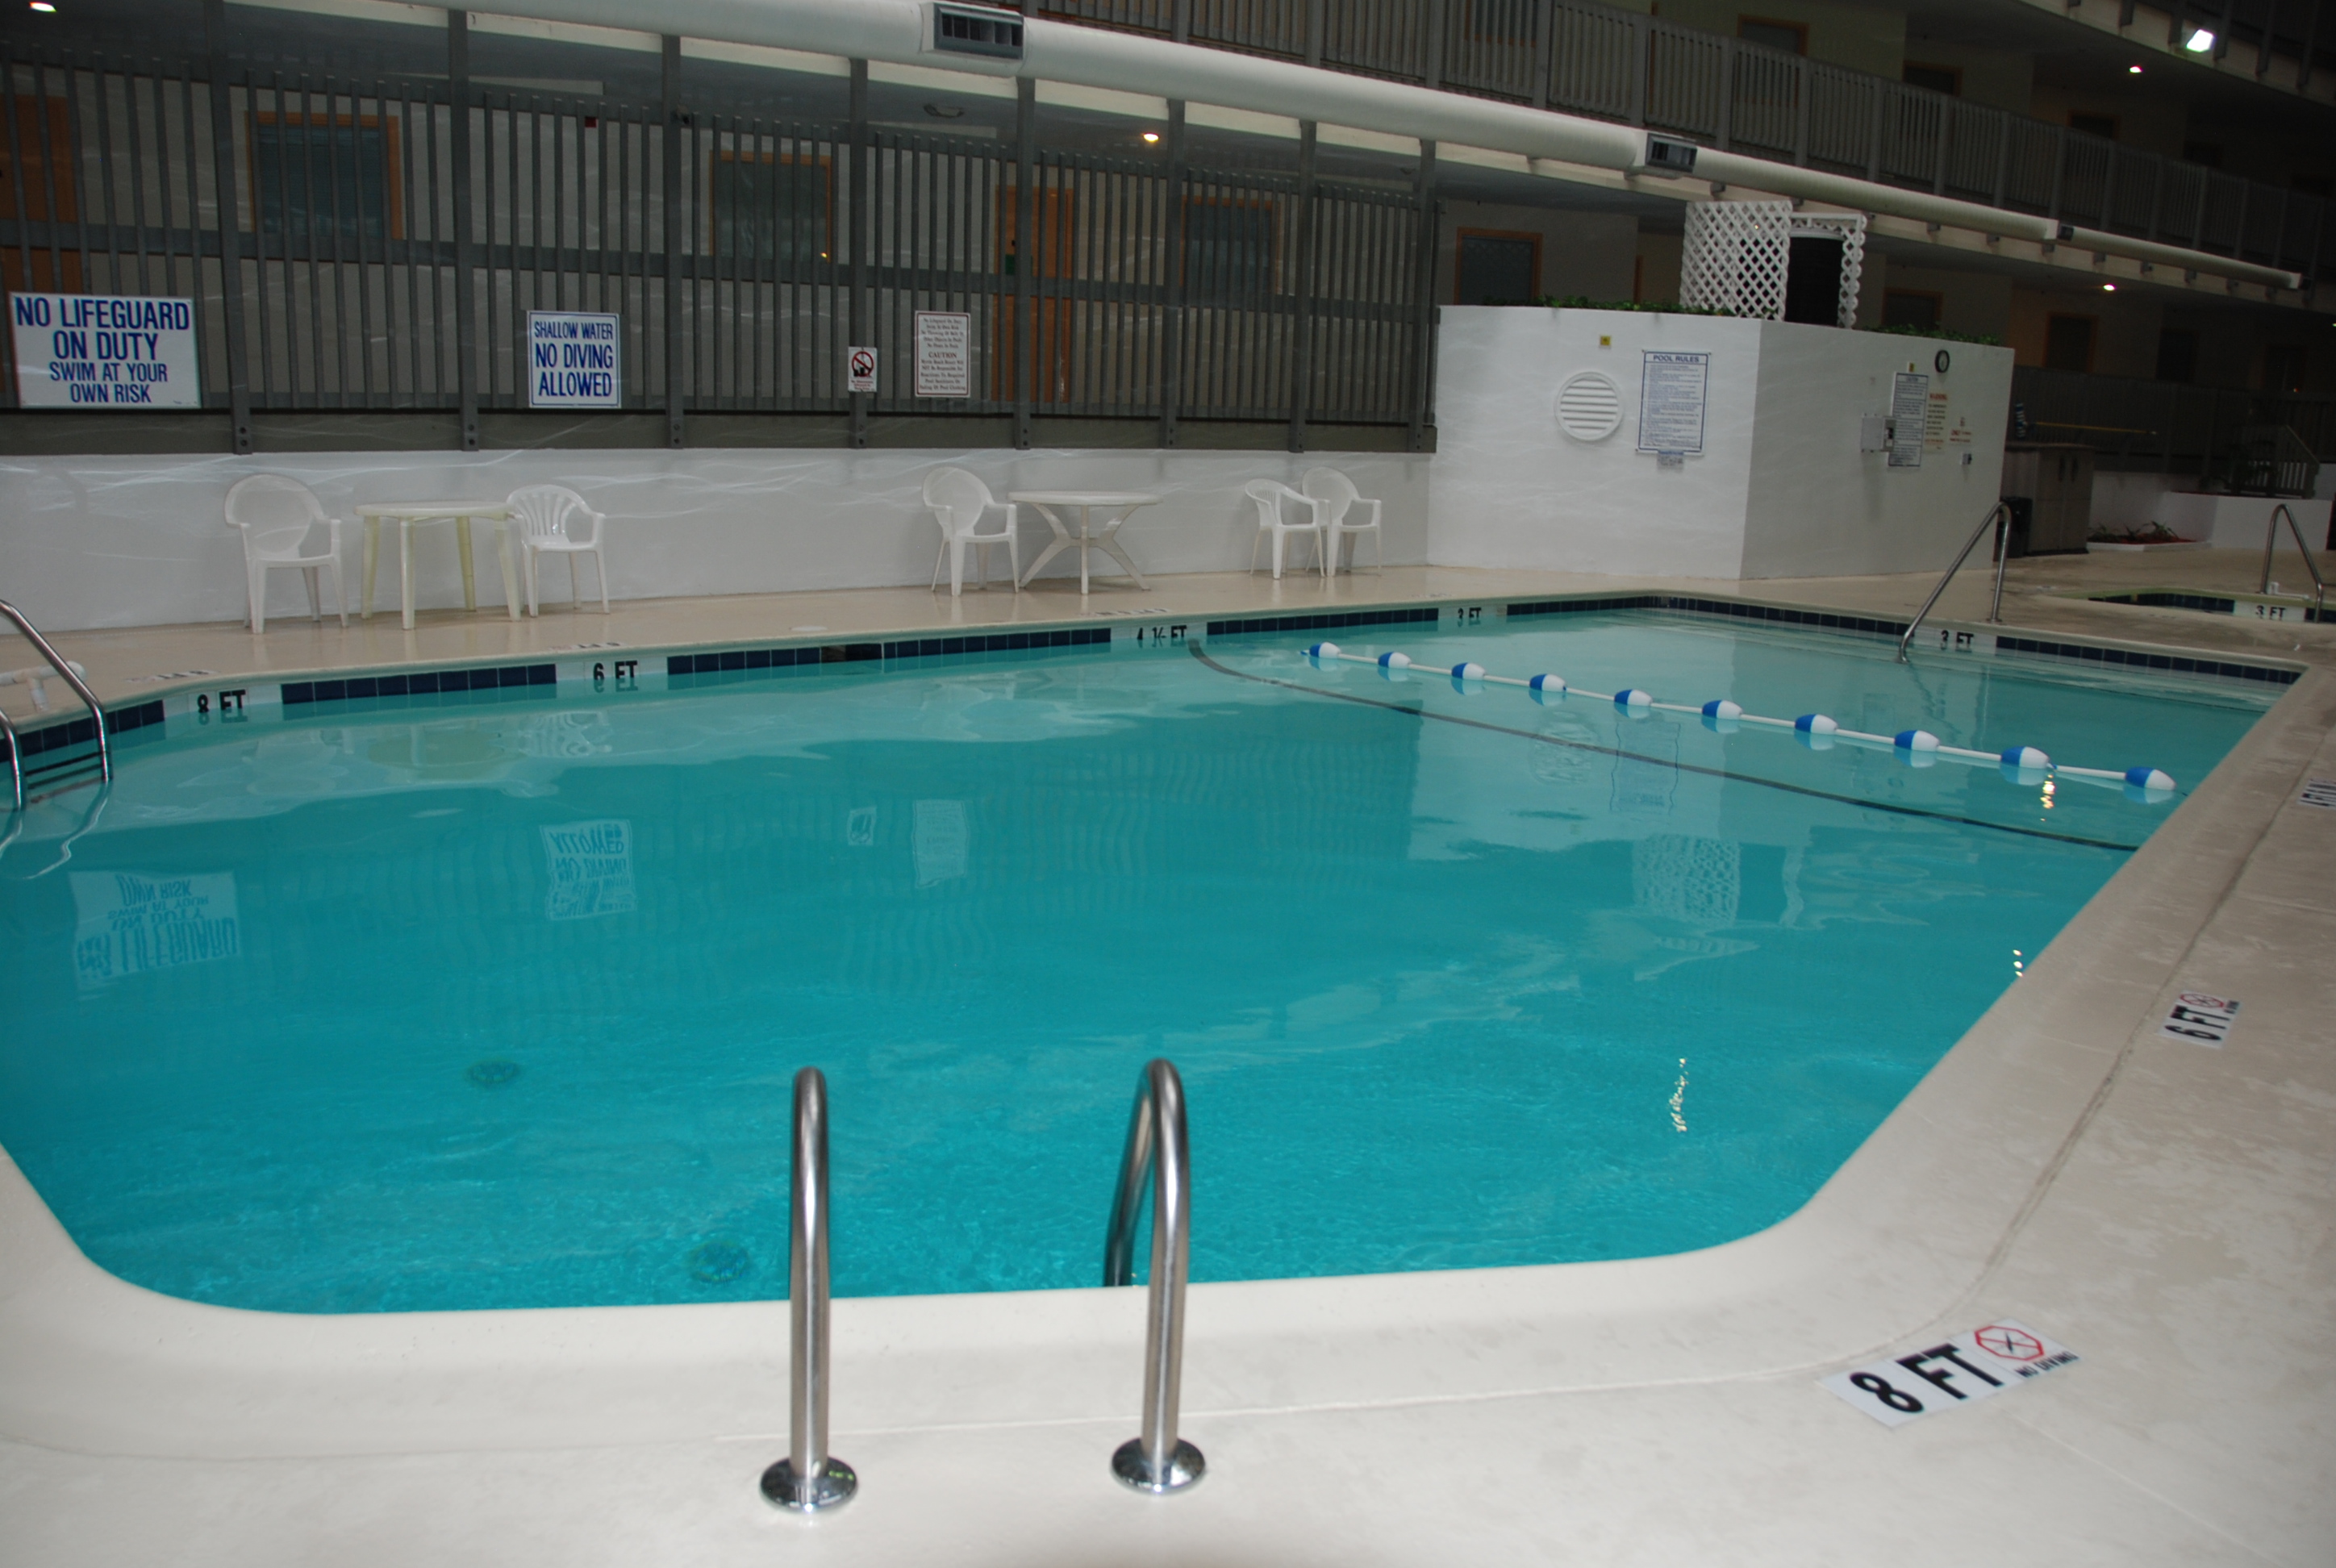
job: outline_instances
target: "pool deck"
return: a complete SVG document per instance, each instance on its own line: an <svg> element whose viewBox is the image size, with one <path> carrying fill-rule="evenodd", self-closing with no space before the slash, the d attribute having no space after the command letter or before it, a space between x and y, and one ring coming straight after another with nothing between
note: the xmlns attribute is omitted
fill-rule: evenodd
<svg viewBox="0 0 2336 1568"><path fill-rule="evenodd" d="M2067 599L2129 587L2253 589L2260 555L2218 551L2015 561L2003 616L2013 628L2303 663L2308 672L1804 1211L1765 1233L1704 1252L1640 1262L1194 1287L1183 1421L1211 1475L1187 1496L1138 1498L1111 1480L1107 1456L1135 1430L1142 1292L1095 1290L838 1302L834 1449L861 1472L862 1495L835 1516L805 1522L772 1512L754 1479L785 1446L784 1305L284 1320L167 1301L101 1274L0 1160L0 1564L2328 1564L2336 1553L2336 813L2298 801L2308 778L2336 777L2336 628ZM1134 589L943 597L904 589L650 603L524 622L449 614L318 630L304 621L73 633L56 638L112 703L187 669L232 676L505 658L610 641L638 650L1076 619L1109 611L1172 618L1655 589L1903 618L1931 586L1916 577L1716 583L1398 567L1357 579L1190 577ZM1815 1386L1819 1375L2016 1318L2075 1349L2083 1360L2000 1398L1888 1431ZM2159 1036L2156 1024L2184 988L2244 1001L2223 1049ZM1941 606L1949 625L1975 625L1988 589L1973 570Z"/></svg>

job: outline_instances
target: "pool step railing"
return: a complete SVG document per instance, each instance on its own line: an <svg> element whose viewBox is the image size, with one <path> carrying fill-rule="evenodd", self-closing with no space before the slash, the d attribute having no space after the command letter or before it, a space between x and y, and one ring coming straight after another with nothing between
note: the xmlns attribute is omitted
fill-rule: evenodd
<svg viewBox="0 0 2336 1568"><path fill-rule="evenodd" d="M1206 1470L1202 1451L1178 1436L1185 1290L1189 1265L1190 1185L1189 1149L1182 1081L1172 1062L1158 1057L1146 1065L1139 1077L1106 1235L1103 1283L1109 1288L1134 1283L1134 1242L1148 1179L1152 1192L1152 1227L1142 1424L1139 1435L1119 1446L1111 1459L1114 1475L1132 1488L1161 1495L1197 1484Z"/></svg>
<svg viewBox="0 0 2336 1568"><path fill-rule="evenodd" d="M17 608L0 599L0 612L33 644L53 671L89 709L94 726L97 758L101 781L111 782L111 765L105 716L98 699L84 680L83 667L63 657ZM13 810L21 810L24 803L24 773L20 738L14 726L0 715L0 739L5 739L8 748L13 790ZM43 706L38 681L28 681L34 694L36 705Z"/></svg>
<svg viewBox="0 0 2336 1568"><path fill-rule="evenodd" d="M2271 589L2271 573L2280 521L2284 520L2315 587L2314 600L2314 618L2324 622L2326 583L2289 507L2283 501L2274 506L2269 518L2259 593L2269 595Z"/></svg>
<svg viewBox="0 0 2336 1568"><path fill-rule="evenodd" d="M2000 624L2005 566L2008 561L2010 513L2008 502L1998 500L1947 569L1898 640L1896 662L1907 662L1910 645L1920 627L1981 538L1992 525L1996 531L1996 573L1987 624Z"/></svg>
<svg viewBox="0 0 2336 1568"><path fill-rule="evenodd" d="M1860 748L1893 751L1913 766L1926 767L1943 758L1970 765L1996 767L2013 782L2026 784L2062 776L2126 792L2129 798L2155 804L2168 799L2177 786L2173 777L2151 766L2138 766L2123 770L2091 768L2057 763L2042 750L2021 744L1996 753L1946 745L1935 735L1917 727L1885 735L1844 729L1831 716L1813 712L1790 720L1751 714L1730 699L1716 698L1697 706L1659 702L1642 689L1628 687L1611 693L1613 706L1624 715L1641 718L1658 711L1697 716L1714 732L1728 733L1746 726L1793 734L1812 750L1828 750L1840 742ZM1523 688L1538 702L1562 701L1576 694L1601 700L1605 694L1579 691L1555 674L1514 677L1493 674L1471 660L1447 670L1455 687L1465 693L1488 683ZM1347 653L1333 642L1310 645L1304 653L1319 668L1327 661L1375 665L1391 679L1420 667L1398 649L1374 656Z"/></svg>
<svg viewBox="0 0 2336 1568"><path fill-rule="evenodd" d="M790 1456L770 1466L760 1479L763 1495L774 1505L806 1514L836 1508L852 1498L859 1484L854 1470L829 1451L830 1338L829 1186L826 1093L823 1075L815 1067L804 1067L794 1076L789 1274L791 1329Z"/></svg>

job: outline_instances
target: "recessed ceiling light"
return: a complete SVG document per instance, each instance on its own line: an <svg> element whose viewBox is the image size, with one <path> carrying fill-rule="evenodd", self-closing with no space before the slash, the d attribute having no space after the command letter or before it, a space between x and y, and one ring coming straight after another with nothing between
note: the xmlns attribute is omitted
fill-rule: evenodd
<svg viewBox="0 0 2336 1568"><path fill-rule="evenodd" d="M2185 47L2188 52L2204 54L2213 49L2216 41L2214 33L2201 27L2193 31L2185 42Z"/></svg>
<svg viewBox="0 0 2336 1568"><path fill-rule="evenodd" d="M2139 64L2132 64L2127 67L2129 74L2139 75L2144 73L2144 68Z"/></svg>
<svg viewBox="0 0 2336 1568"><path fill-rule="evenodd" d="M2102 286L2103 291L2112 292L2116 292L2117 285L2112 282L2105 282Z"/></svg>
<svg viewBox="0 0 2336 1568"><path fill-rule="evenodd" d="M1159 133L1155 131L1147 131L1142 133L1142 139L1148 143L1157 143L1161 139Z"/></svg>
<svg viewBox="0 0 2336 1568"><path fill-rule="evenodd" d="M30 9L36 12L44 13L54 13L57 7L49 0L30 0Z"/></svg>

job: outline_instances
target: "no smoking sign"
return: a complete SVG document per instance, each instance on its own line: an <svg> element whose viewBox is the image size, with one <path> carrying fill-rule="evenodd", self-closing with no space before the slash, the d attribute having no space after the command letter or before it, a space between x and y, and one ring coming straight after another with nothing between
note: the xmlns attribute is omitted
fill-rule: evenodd
<svg viewBox="0 0 2336 1568"><path fill-rule="evenodd" d="M847 392L852 394L872 394L877 391L878 350L871 346L851 346L847 348Z"/></svg>
<svg viewBox="0 0 2336 1568"><path fill-rule="evenodd" d="M1887 1427L1896 1427L1944 1408L1990 1398L2078 1359L2072 1351L2014 1320L1990 1323L1941 1343L1895 1358L1838 1372L1819 1379L1820 1385Z"/></svg>

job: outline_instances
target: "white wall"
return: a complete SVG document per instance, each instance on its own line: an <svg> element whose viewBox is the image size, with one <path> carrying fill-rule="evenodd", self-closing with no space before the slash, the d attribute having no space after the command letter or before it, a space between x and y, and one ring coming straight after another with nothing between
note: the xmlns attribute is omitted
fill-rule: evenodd
<svg viewBox="0 0 2336 1568"><path fill-rule="evenodd" d="M1011 489L1107 488L1160 492L1165 500L1137 513L1123 531L1126 550L1147 574L1241 570L1248 565L1256 516L1240 486L1260 475L1295 483L1319 463L1347 471L1366 495L1383 497L1387 562L1416 565L1426 561L1428 457L1386 454L1090 451L696 451L431 453L220 457L59 457L0 459L0 584L33 619L48 630L240 619L245 610L240 545L222 520L225 491L246 473L274 471L301 478L344 522L343 550L352 614L358 609L361 532L350 509L362 502L500 497L525 483L569 483L610 518L606 548L616 599L928 583L939 535L918 497L924 473L946 463L970 468L999 495ZM459 607L462 594L451 528L441 525L417 536L417 601L425 608ZM490 526L474 541L481 603L493 604L501 592ZM297 573L271 572L270 616L307 612ZM384 537L375 602L394 613L397 593L394 546ZM1025 509L1020 530L1026 565L1051 534L1043 519ZM545 592L565 595L565 569L546 568ZM1076 573L1076 551L1049 562L1046 576Z"/></svg>
<svg viewBox="0 0 2336 1568"><path fill-rule="evenodd" d="M1432 560L1444 564L1724 579L1936 570L1996 498L2012 355L2005 349L1729 318L1620 312L1450 307L1443 311L1437 401L1439 450L1432 472ZM1671 470L1635 448L1643 349L1708 350L1712 354L1704 452ZM1952 366L1932 386L1949 393L1949 424L1967 424L1972 441L1927 454L1921 469L1888 470L1883 454L1859 453L1859 415L1887 412L1893 373L1918 363L1926 373L1943 346ZM1601 442L1577 442L1557 428L1554 400L1562 383L1583 369L1602 369L1619 384L1625 407L1621 425Z"/></svg>

